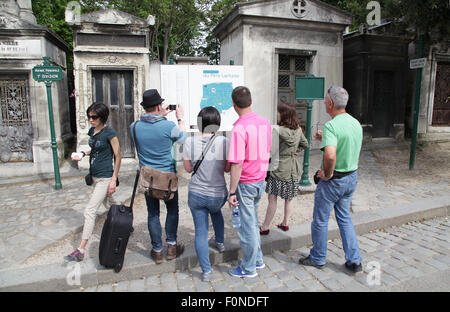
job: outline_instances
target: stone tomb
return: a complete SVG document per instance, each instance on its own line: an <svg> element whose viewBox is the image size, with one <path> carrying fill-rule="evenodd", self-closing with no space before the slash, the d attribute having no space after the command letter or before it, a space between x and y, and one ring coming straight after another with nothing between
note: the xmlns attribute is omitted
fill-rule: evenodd
<svg viewBox="0 0 450 312"><path fill-rule="evenodd" d="M272 124L276 124L277 106L279 102L288 102L295 105L302 125L306 126L306 101L295 99L295 78L312 74L316 77L325 77L325 91L332 85L343 85L343 33L346 27L351 24L351 14L317 0L262 0L245 3L238 3L234 8L218 25L214 30L214 34L218 37L221 43L221 57L220 64L225 65L232 63L245 66L245 85L249 87L252 95L255 111L268 119ZM312 133L321 128L330 118L326 113L323 100L317 100L313 102L312 121ZM318 147L318 141L312 139L313 147Z"/></svg>
<svg viewBox="0 0 450 312"><path fill-rule="evenodd" d="M107 9L83 15L72 21L68 21L74 29L74 64L76 107L77 141L77 151L84 151L89 150L87 134L90 126L86 113L87 108L94 102L102 102L110 108L110 116L107 124L117 131L124 161L134 162L135 156L135 151L128 125L138 119L142 110L140 104L143 93L150 84L150 65L149 56L150 26L155 22L152 15L145 20L114 9ZM79 168L88 168L88 157L79 162Z"/></svg>
<svg viewBox="0 0 450 312"><path fill-rule="evenodd" d="M67 84L67 77L66 54L69 49L67 44L57 35L53 33L46 27L37 24L33 14L30 0L16 1L9 0L0 2L0 103L1 107L0 120L0 178L6 178L14 176L24 176L49 173L53 173L53 163L49 122L47 97L45 84L34 80L31 73L33 67L43 63L43 56L49 56L54 64L60 66L63 70L63 79L57 82L52 83L52 94L56 136L59 160L62 161L73 137L70 127L70 119Z"/></svg>

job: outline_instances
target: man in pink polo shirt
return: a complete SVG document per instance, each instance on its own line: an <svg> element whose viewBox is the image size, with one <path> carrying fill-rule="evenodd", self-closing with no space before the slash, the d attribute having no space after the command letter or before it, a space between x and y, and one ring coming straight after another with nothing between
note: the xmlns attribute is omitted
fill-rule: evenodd
<svg viewBox="0 0 450 312"><path fill-rule="evenodd" d="M232 93L233 106L240 118L235 122L231 134L228 160L231 164L230 193L228 201L231 210L234 206L239 206L241 223L238 233L243 256L237 268L232 268L229 272L232 276L243 277L257 277L256 269L261 269L265 267L262 256L257 210L261 197L265 190L265 180L269 163L271 143L271 125L266 119L253 112L251 108L252 101L249 89L241 86L234 89Z"/></svg>

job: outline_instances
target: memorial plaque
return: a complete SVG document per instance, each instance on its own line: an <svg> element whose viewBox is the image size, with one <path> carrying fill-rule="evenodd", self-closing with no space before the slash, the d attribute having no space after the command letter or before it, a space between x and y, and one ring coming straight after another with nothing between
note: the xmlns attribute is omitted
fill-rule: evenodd
<svg viewBox="0 0 450 312"><path fill-rule="evenodd" d="M324 86L325 78L321 77L311 77L305 76L307 77L296 77L296 99L311 100L324 99Z"/></svg>
<svg viewBox="0 0 450 312"><path fill-rule="evenodd" d="M107 46L130 47L146 47L146 36L140 35L115 35L93 34L82 34L77 34L76 41L77 45L98 46Z"/></svg>
<svg viewBox="0 0 450 312"><path fill-rule="evenodd" d="M16 40L2 39L0 42L0 56L4 57L5 56L25 57L34 56L41 56L41 40Z"/></svg>

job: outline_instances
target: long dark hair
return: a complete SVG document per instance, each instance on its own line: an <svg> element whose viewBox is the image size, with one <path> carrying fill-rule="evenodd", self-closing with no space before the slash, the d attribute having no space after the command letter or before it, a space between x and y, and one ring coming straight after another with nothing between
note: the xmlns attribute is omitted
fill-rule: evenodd
<svg viewBox="0 0 450 312"><path fill-rule="evenodd" d="M295 130L299 128L300 126L300 122L296 112L295 107L291 104L282 102L278 105L277 109L280 114L280 117L279 126L283 126L290 129Z"/></svg>

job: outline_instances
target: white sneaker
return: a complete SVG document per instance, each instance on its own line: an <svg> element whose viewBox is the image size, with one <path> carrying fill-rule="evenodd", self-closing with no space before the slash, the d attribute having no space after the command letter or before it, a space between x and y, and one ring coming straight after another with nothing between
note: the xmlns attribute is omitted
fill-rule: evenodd
<svg viewBox="0 0 450 312"><path fill-rule="evenodd" d="M204 282L210 282L211 278L212 270L208 272L203 272L201 276L201 280Z"/></svg>
<svg viewBox="0 0 450 312"><path fill-rule="evenodd" d="M262 264L258 264L257 262L256 266L256 269L261 269L265 268L265 263L263 262ZM241 265L241 261L238 261L238 265L240 266Z"/></svg>

